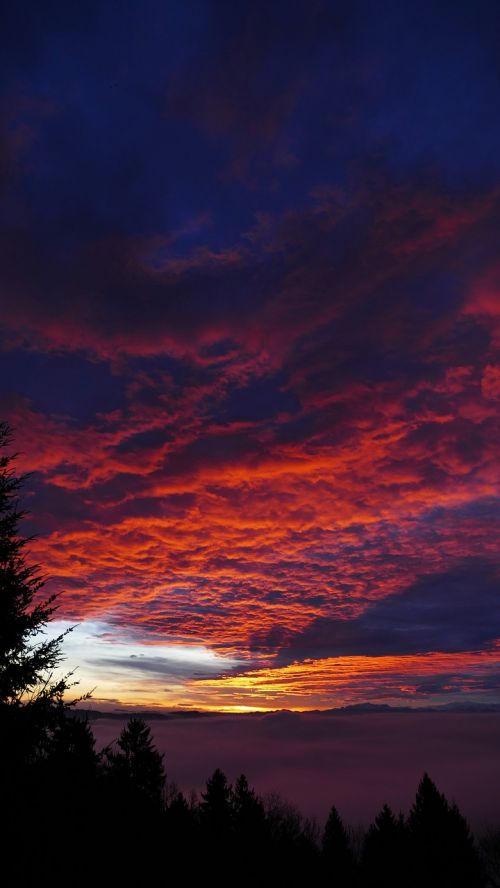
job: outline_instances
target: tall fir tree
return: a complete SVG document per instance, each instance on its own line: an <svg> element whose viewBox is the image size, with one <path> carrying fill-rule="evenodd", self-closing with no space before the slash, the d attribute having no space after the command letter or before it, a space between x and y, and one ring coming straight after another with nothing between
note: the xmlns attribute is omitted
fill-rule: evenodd
<svg viewBox="0 0 500 888"><path fill-rule="evenodd" d="M65 633L50 639L41 638L44 628L51 619L56 608L54 594L44 599L40 595L45 583L38 565L29 564L26 558L26 548L31 539L21 536L20 523L27 513L20 508L20 490L28 476L15 474L13 467L17 454L10 451L13 437L9 424L1 421L0 426L0 707L36 704L38 709L50 707L61 702L64 694L70 686L68 681L70 674L54 679L54 671L63 658L61 646Z"/></svg>
<svg viewBox="0 0 500 888"><path fill-rule="evenodd" d="M322 857L324 870L327 877L332 879L334 884L337 884L343 888L350 888L355 885L357 872L357 868L348 833L334 805L330 811L325 828L322 841Z"/></svg>
<svg viewBox="0 0 500 888"><path fill-rule="evenodd" d="M480 858L467 822L455 804L450 805L445 797L437 788L426 772L418 787L415 801L410 813L408 822L412 856L412 884L419 886L424 884L429 888L482 888L484 880Z"/></svg>
<svg viewBox="0 0 500 888"><path fill-rule="evenodd" d="M246 874L248 878L258 881L267 855L269 841L264 808L263 804L249 784L245 775L241 774L237 780L231 795L231 803L234 835L233 848L235 859L244 862Z"/></svg>
<svg viewBox="0 0 500 888"><path fill-rule="evenodd" d="M217 833L224 833L229 830L232 819L231 803L232 787L228 784L226 776L221 770L217 768L207 782L205 792L201 794L203 800L201 804L202 815L209 829Z"/></svg>
<svg viewBox="0 0 500 888"><path fill-rule="evenodd" d="M408 883L407 871L408 867L408 833L405 821L401 813L397 818L386 803L370 826L365 836L362 855L363 884L368 888L397 888Z"/></svg>
<svg viewBox="0 0 500 888"><path fill-rule="evenodd" d="M52 638L47 637L46 628L56 609L56 596L43 597L44 582L38 565L29 562L28 548L32 538L21 535L20 525L27 512L21 508L21 492L28 475L15 472L16 453L12 451L13 435L7 422L0 422L0 764L1 810L4 826L0 839L5 845L3 877L27 884L42 883L49 871L54 879L58 870L63 874L69 861L60 849L55 856L50 830L57 817L63 817L59 831L61 849L69 848L71 839L68 823L75 823L76 811L84 808L83 798L90 786L97 763L92 736L87 725L69 718L65 694L75 682L70 682L71 673L58 675L57 670L63 658L61 645L66 632ZM31 853L25 854L27 840ZM37 829L27 832L35 823Z"/></svg>
<svg viewBox="0 0 500 888"><path fill-rule="evenodd" d="M163 761L163 754L160 754L154 745L150 728L141 717L131 717L117 740L118 749L106 749L105 754L110 772L123 791L131 793L134 797L138 796L154 805L160 805L162 801L166 778Z"/></svg>

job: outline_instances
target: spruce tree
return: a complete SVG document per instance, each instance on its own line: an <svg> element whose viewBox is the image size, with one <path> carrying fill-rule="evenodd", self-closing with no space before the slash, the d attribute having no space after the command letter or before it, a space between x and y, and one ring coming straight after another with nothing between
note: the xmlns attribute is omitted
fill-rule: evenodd
<svg viewBox="0 0 500 888"><path fill-rule="evenodd" d="M163 800L163 793L166 779L163 762L163 755L155 748L150 728L141 717L131 717L117 740L118 750L106 749L104 753L110 773L121 790L136 798L138 797L155 805L160 805Z"/></svg>
<svg viewBox="0 0 500 888"><path fill-rule="evenodd" d="M232 792L231 801L235 826L240 833L245 834L252 832L263 830L263 826L265 822L265 815L263 805L253 789L249 787L248 781L245 775L241 774L236 783Z"/></svg>
<svg viewBox="0 0 500 888"><path fill-rule="evenodd" d="M364 883L368 888L398 888L402 885L408 883L407 870L408 843L406 825L402 815L396 817L388 805L384 805L381 811L369 828L364 841L362 857L362 864Z"/></svg>
<svg viewBox="0 0 500 888"><path fill-rule="evenodd" d="M92 737L85 723L68 718L64 695L74 682L69 683L70 674L56 676L55 671L63 658L61 643L66 633L51 639L44 636L45 629L56 609L56 596L43 597L44 581L38 565L30 563L27 552L31 538L22 535L20 525L26 513L21 507L21 490L28 476L17 474L14 467L17 454L12 451L13 435L8 423L0 422L0 759L1 813L4 826L1 837L8 852L3 855L3 875L6 883L41 884L48 873L55 877L59 869L64 870L68 862L64 852L55 855L50 830L57 817L63 817L59 831L60 848L70 847L69 823L75 824L75 811L82 808L82 789L88 790L96 761ZM87 770L77 786L84 757Z"/></svg>
<svg viewBox="0 0 500 888"><path fill-rule="evenodd" d="M467 822L455 804L450 805L444 795L440 793L428 774L424 774L418 788L414 804L411 810L408 822L411 840L413 879L416 886L425 885L429 888L481 888L484 882L480 858Z"/></svg>
<svg viewBox="0 0 500 888"><path fill-rule="evenodd" d="M322 857L325 874L335 882L346 888L355 884L356 876L356 864L348 833L334 805L330 812L325 828L322 841Z"/></svg>
<svg viewBox="0 0 500 888"><path fill-rule="evenodd" d="M220 857L224 856L226 869L229 873L235 863L232 856L234 849L234 830L231 801L232 795L232 788L223 772L218 767L207 781L205 790L202 794L202 801L200 807L201 847L207 874L219 877L217 881L222 881L219 876Z"/></svg>
<svg viewBox="0 0 500 888"><path fill-rule="evenodd" d="M41 593L45 583L38 565L29 564L26 558L27 546L31 539L21 536L19 524L26 514L20 507L20 490L28 476L16 474L13 467L17 454L10 451L13 436L8 423L0 422L0 710L4 712L6 707L36 704L38 710L49 711L54 704L61 704L64 693L69 688L68 675L54 679L54 670L62 660L61 643L66 632L53 639L42 639L43 630L55 611L55 594L43 599Z"/></svg>
<svg viewBox="0 0 500 888"><path fill-rule="evenodd" d="M228 784L226 776L221 770L217 768L207 782L205 791L202 795L201 809L204 820L208 828L218 832L224 832L229 829L231 821L231 805L232 787Z"/></svg>
<svg viewBox="0 0 500 888"><path fill-rule="evenodd" d="M233 847L235 860L244 862L247 877L258 881L268 849L268 835L264 808L263 804L249 784L245 775L241 774L236 783L232 792L231 801L234 835L234 843Z"/></svg>

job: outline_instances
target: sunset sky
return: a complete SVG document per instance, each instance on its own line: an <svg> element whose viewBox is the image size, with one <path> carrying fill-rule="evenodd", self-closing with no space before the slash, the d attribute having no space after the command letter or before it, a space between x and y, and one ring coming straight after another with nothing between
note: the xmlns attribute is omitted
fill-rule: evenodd
<svg viewBox="0 0 500 888"><path fill-rule="evenodd" d="M61 592L52 634L77 624L65 641L66 664L99 704L225 709L326 708L367 701L416 706L470 701L500 703L499 487L500 467L500 10L498 2L418 2L350 0L343 2L212 2L6 0L0 34L2 60L0 326L1 416L14 427L18 471L32 471L23 500L31 515L22 530L38 535L28 550L48 578L45 592Z"/></svg>

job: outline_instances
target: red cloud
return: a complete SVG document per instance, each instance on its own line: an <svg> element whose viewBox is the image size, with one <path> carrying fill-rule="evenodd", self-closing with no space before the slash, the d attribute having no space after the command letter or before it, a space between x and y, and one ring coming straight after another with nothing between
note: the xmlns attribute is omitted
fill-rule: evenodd
<svg viewBox="0 0 500 888"><path fill-rule="evenodd" d="M37 349L63 349L108 359L125 383L124 403L86 424L56 413L44 415L25 399L11 398L8 409L22 448L21 466L36 471L39 488L33 511L41 533L32 550L63 595L59 615L80 619L98 615L135 628L151 639L192 639L270 666L280 648L319 617L353 619L374 600L406 589L423 571L438 572L468 556L490 557L494 546L489 509L498 492L498 419L493 398L498 394L498 369L488 325L494 316L495 271L473 275L441 302L422 288L411 290L417 256L429 276L454 254L458 266L466 237L476 250L485 218L494 211L494 196L461 207L441 198L441 216L431 224L428 198L414 201L409 216L391 193L367 224L362 196L343 211L318 198L310 210L271 220L223 254L201 249L181 259L171 255L154 268L145 258L151 244L100 244L73 258L55 279L43 256L32 255L55 289L46 304L37 304L30 269L12 290L6 307L11 339ZM336 246L346 219L361 213L358 255L346 254ZM255 384L262 380L272 396L269 410ZM423 225L424 234L411 234L415 215ZM325 685L331 678L321 669L314 673ZM172 368L161 366L166 353Z"/></svg>

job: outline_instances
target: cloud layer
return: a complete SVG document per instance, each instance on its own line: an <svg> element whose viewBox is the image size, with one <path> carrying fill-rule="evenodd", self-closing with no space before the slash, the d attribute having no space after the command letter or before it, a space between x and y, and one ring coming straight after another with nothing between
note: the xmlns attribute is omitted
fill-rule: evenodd
<svg viewBox="0 0 500 888"><path fill-rule="evenodd" d="M20 467L31 471L32 551L61 595L60 618L105 621L120 638L131 632L153 648L147 671L158 673L155 644L199 645L248 665L250 690L259 671L295 668L322 677L324 700L338 691L332 676L339 657L357 674L357 658L400 657L393 688L405 685L404 668L411 669L411 688L441 688L442 656L454 656L457 694L468 692L461 664L495 656L498 629L498 518L500 358L499 167L498 66L492 33L499 13L486 1L474 21L466 10L424 4L412 12L387 1L385 16L376 15L371 4L240 4L231 13L221 4L202 4L195 12L151 1L141 16L127 3L117 26L111 10L93 4L85 17L55 5L41 23L35 10L22 40L20 14L11 7L4 36L9 61L4 81L2 213L1 330L2 412L16 429ZM199 697L202 685L188 675L176 702ZM364 696L397 693L369 679ZM134 696L123 662L121 699ZM425 659L422 682L418 674L404 657ZM215 687L204 702L214 706Z"/></svg>

